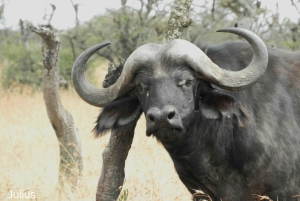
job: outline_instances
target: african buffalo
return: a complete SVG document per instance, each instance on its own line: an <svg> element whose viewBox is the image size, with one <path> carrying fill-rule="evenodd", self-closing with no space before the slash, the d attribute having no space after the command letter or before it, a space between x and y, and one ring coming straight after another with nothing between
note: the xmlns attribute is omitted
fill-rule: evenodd
<svg viewBox="0 0 300 201"><path fill-rule="evenodd" d="M108 88L102 89L91 86L86 79L84 74L86 62L92 54L110 43L103 43L90 48L80 55L73 67L72 78L76 91L87 103L104 108L98 119L96 127L97 134L100 135L111 129L122 129L134 122L144 113L146 118L146 136L154 135L162 144L168 152L174 163L175 168L180 178L191 193L195 193L198 188L210 196L213 201L243 201L254 200L254 194L265 195L272 199L281 201L300 200L300 60L300 54L266 47L260 38L251 32L240 28L227 28L219 31L235 33L249 42L230 42L218 45L198 47L185 40L175 40L165 43L150 43L137 48L129 57L117 82Z"/></svg>

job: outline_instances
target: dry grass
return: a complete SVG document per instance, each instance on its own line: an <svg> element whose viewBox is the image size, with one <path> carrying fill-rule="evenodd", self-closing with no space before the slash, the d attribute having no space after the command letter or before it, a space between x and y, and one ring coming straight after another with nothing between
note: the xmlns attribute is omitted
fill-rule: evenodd
<svg viewBox="0 0 300 201"><path fill-rule="evenodd" d="M84 168L81 188L74 194L70 193L60 197L57 189L59 156L58 143L56 139L55 134L49 122L41 93L29 94L23 93L23 95L16 93L5 94L1 90L0 95L0 126L1 130L0 139L1 143L0 148L0 200L7 200L11 190L17 192L20 190L26 190L30 192L35 192L37 200L95 200L96 189L102 165L102 152L108 140L108 135L100 139L94 139L91 131L94 125L94 122L99 112L99 109L88 105L84 102L73 92L62 92L62 101L66 108L71 112L80 131L82 144ZM155 139L146 137L145 132L145 123L143 117L138 124L133 144L126 162L126 181L122 189L128 189L129 196L127 200L160 201L191 200L191 196L180 181L174 170L172 162L163 147L157 143Z"/></svg>

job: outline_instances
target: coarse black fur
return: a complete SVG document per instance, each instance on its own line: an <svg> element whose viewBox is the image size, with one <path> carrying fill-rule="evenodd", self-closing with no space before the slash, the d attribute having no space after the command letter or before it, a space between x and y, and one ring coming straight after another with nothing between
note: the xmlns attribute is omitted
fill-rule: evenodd
<svg viewBox="0 0 300 201"><path fill-rule="evenodd" d="M166 79L157 79L151 78L151 73L142 71L149 77L137 76L137 87L128 96L119 98L105 107L99 117L94 131L99 135L110 129L126 128L126 123L129 124L138 118L143 111L148 119L147 112L154 106L175 105L179 120L183 122L184 129L180 132L170 131L163 128L166 135L158 131L154 134L167 150L174 163L175 168L180 178L191 193L195 193L195 190L200 189L206 193L215 201L219 200L228 201L247 201L254 200L253 194L269 196L272 200L287 201L300 201L300 187L300 53L289 52L273 48L268 48L269 62L265 73L257 83L246 89L239 91L230 91L219 88L203 80L195 78L190 89L179 89L173 83L173 71L183 72L188 76L194 74L188 70L183 70L179 67L168 68L173 61L161 61L162 65L169 64L164 67L170 78ZM248 65L252 58L252 50L249 44L242 42L231 42L218 45L200 47L214 63L225 69L237 71ZM185 96L190 101L194 102L193 107L183 111L180 107L186 107L179 98ZM140 82L150 89L138 89L143 86ZM148 80L149 85L138 80ZM174 132L175 138L169 137ZM175 96L177 100L173 100Z"/></svg>
<svg viewBox="0 0 300 201"><path fill-rule="evenodd" d="M115 83L121 74L122 71L124 66L124 63L121 62L118 67L117 67L113 70L109 70L109 71L106 75L104 81L103 80L102 85L105 89L106 88L110 86ZM110 64L113 65L115 64Z"/></svg>
<svg viewBox="0 0 300 201"><path fill-rule="evenodd" d="M93 130L96 136L100 136L105 134L109 131L112 130L116 130L116 131L120 130L125 131L133 126L139 118L142 113L142 111L137 98L131 95L127 95L127 96L121 98L114 101L114 102L110 103L104 108L103 109L101 113L97 119L95 128Z"/></svg>

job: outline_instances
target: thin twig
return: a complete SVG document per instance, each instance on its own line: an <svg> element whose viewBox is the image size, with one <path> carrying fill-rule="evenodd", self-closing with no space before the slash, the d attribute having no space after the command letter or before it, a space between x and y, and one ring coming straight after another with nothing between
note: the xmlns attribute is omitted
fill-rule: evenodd
<svg viewBox="0 0 300 201"><path fill-rule="evenodd" d="M212 11L211 9L212 15L212 19L214 20L215 19L214 15L215 7L215 0L213 0Z"/></svg>
<svg viewBox="0 0 300 201"><path fill-rule="evenodd" d="M48 20L48 24L50 24L52 19L54 15L55 9L56 11L56 6L55 5L50 3L50 4L52 8L52 12Z"/></svg>
<svg viewBox="0 0 300 201"><path fill-rule="evenodd" d="M294 6L298 13L299 15L300 13L300 12L297 6L294 2L295 1L291 0L292 6Z"/></svg>

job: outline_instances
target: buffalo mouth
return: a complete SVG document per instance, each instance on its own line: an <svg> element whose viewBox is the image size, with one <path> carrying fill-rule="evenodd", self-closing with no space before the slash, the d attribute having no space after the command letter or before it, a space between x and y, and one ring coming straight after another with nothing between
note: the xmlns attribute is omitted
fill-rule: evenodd
<svg viewBox="0 0 300 201"><path fill-rule="evenodd" d="M165 128L151 129L147 129L146 131L146 135L149 136L153 135L154 136L160 140L163 141L173 141L177 139L184 131L184 128L180 127L176 127L172 128L164 127Z"/></svg>

